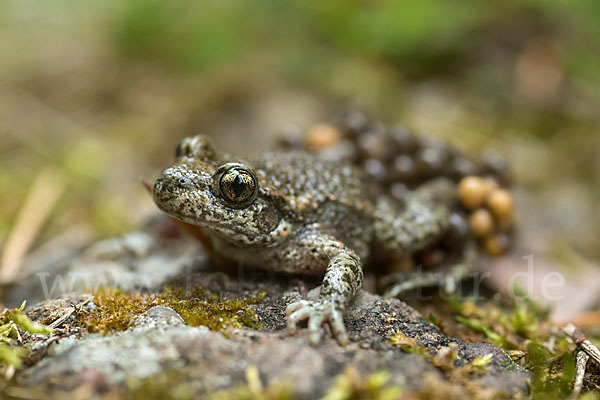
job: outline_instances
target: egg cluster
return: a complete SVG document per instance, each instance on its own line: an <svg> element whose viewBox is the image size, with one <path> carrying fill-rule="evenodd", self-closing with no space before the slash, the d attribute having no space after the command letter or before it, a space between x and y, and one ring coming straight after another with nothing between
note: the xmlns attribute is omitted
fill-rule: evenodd
<svg viewBox="0 0 600 400"><path fill-rule="evenodd" d="M470 230L474 236L481 241L485 250L492 255L501 255L508 249L510 241L509 234L513 225L514 201L512 195L505 189L499 187L497 182L491 179L477 176L467 176L458 183L458 195L461 205L469 212L468 219Z"/></svg>
<svg viewBox="0 0 600 400"><path fill-rule="evenodd" d="M448 233L439 247L458 249L469 239L476 238L490 255L499 255L508 250L513 222L513 196L504 188L509 184L510 178L506 160L495 154L487 154L478 163L457 150L431 138L417 136L401 125L387 127L379 122L368 119L362 112L350 112L332 124L317 124L306 131L290 130L283 138L281 144L286 147L300 148L320 152L323 156L355 164L363 169L374 180L387 189L389 196L402 200L415 188L432 178L445 177L457 182L458 202L450 217ZM437 264L442 255L439 249L429 249L422 255L424 264Z"/></svg>

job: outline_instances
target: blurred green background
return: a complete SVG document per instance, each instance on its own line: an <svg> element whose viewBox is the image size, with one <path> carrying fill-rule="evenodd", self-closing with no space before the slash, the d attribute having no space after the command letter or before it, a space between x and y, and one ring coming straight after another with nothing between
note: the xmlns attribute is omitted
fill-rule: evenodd
<svg viewBox="0 0 600 400"><path fill-rule="evenodd" d="M596 0L511 0L495 2L468 0L389 1L225 0L193 2L148 0L60 1L0 0L0 244L5 243L28 197L59 196L37 235L36 246L74 227L98 238L120 233L137 226L156 209L139 181L140 176L152 177L170 162L178 139L200 132L211 134L226 150L263 150L288 123L307 127L355 106L387 122L401 121L418 131L443 138L474 156L492 147L510 158L522 195L520 209L529 215L527 221L539 221L544 238L560 238L589 256L600 257L600 212L600 3Z"/></svg>

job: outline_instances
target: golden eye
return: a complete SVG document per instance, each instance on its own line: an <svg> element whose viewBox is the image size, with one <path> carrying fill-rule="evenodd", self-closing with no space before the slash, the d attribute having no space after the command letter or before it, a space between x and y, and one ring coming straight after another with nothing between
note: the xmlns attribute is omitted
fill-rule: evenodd
<svg viewBox="0 0 600 400"><path fill-rule="evenodd" d="M251 171L241 166L234 166L224 172L219 181L219 189L224 198L229 201L235 203L245 203L253 200L257 193L258 189L257 179Z"/></svg>

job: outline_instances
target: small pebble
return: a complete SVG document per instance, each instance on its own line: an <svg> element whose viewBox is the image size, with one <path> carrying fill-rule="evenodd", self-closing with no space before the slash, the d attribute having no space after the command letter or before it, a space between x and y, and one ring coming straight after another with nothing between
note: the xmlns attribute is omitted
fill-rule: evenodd
<svg viewBox="0 0 600 400"><path fill-rule="evenodd" d="M478 237L484 237L488 235L492 232L494 228L494 224L493 219L490 213L485 209L478 209L471 214L469 218L469 225L474 235Z"/></svg>
<svg viewBox="0 0 600 400"><path fill-rule="evenodd" d="M488 194L489 187L485 180L477 176L467 176L460 181L458 185L458 194L461 204L468 209L474 209L480 207L484 202Z"/></svg>

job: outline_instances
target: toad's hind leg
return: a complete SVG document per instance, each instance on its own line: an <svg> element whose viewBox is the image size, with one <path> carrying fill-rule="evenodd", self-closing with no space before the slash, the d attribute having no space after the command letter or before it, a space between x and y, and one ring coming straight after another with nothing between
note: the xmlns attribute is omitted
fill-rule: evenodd
<svg viewBox="0 0 600 400"><path fill-rule="evenodd" d="M454 294L460 281L464 280L469 274L475 270L479 259L477 249L475 243L471 243L464 248L461 260L449 266L445 266L442 270L429 272L418 271L406 274L389 274L382 278L381 283L386 289L383 295L385 297L396 297L404 292L415 289L428 287L439 286L443 288L445 293L450 294Z"/></svg>
<svg viewBox="0 0 600 400"><path fill-rule="evenodd" d="M386 254L392 257L404 257L422 249L441 237L447 228L450 209L456 200L456 188L454 183L449 180L441 178L427 183L414 192L407 200L404 208L400 209L389 199L384 197L378 201L374 224L374 237L376 247Z"/></svg>
<svg viewBox="0 0 600 400"><path fill-rule="evenodd" d="M415 191L406 201L405 207L401 211L388 199L384 198L379 201L375 221L375 245L386 254L394 258L406 257L430 245L443 236L447 227L450 211L456 202L456 185L448 179L441 178L425 184ZM381 279L384 286L393 285L385 291L385 296L396 296L405 291L421 287L436 286L441 286L449 293L453 293L458 283L472 271L477 261L477 251L474 244L466 246L459 262L436 272L416 272L408 274L393 274Z"/></svg>

